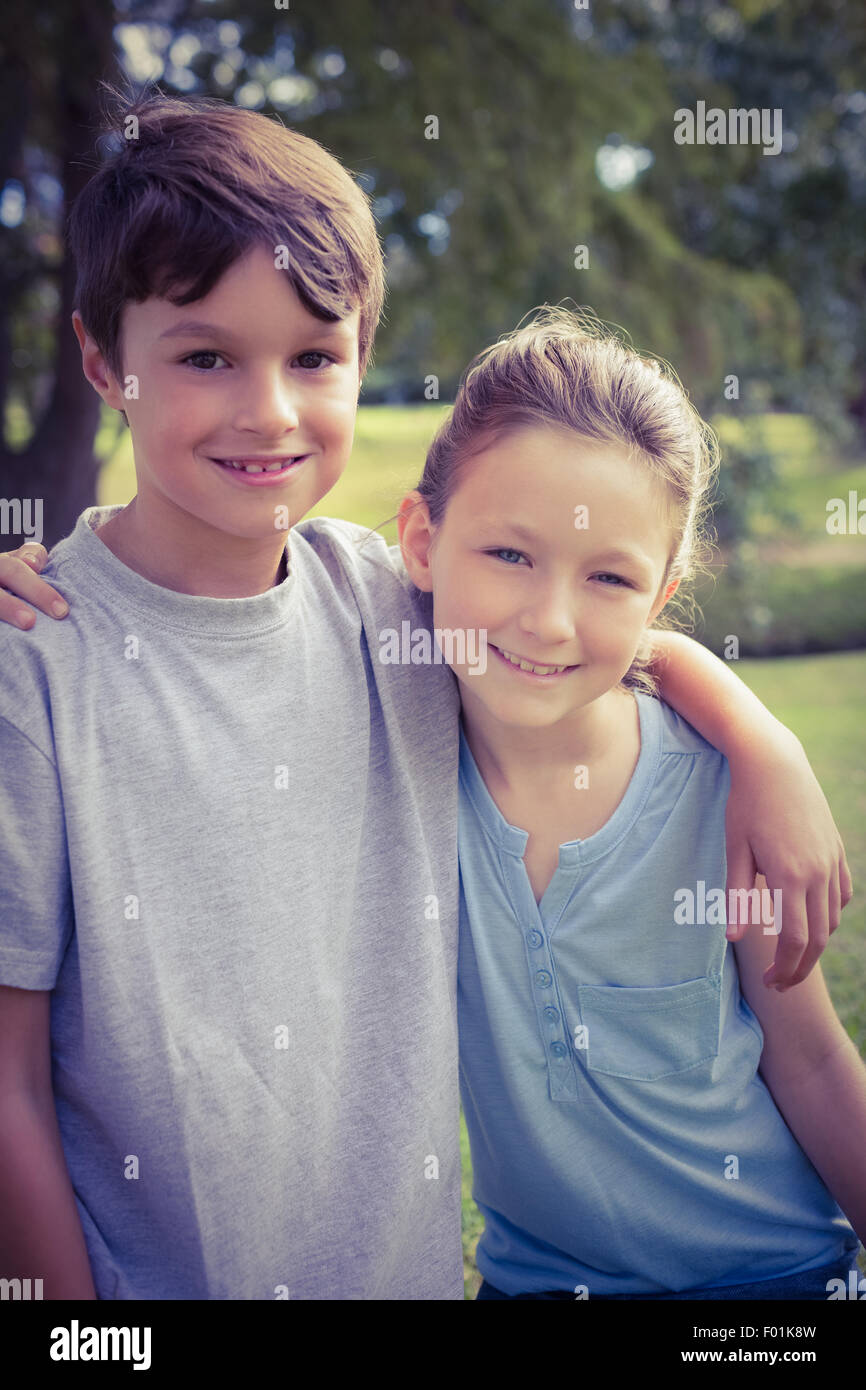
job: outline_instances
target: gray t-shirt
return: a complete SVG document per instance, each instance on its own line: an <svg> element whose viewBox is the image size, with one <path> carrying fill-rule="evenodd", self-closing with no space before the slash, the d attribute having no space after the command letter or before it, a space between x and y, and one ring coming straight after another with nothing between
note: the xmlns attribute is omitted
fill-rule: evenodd
<svg viewBox="0 0 866 1390"><path fill-rule="evenodd" d="M52 552L44 576L71 601L71 614L60 624L40 615L30 634L0 625L0 984L52 991L52 1077L62 1139L100 1299L462 1299L456 1019L458 699L448 667L382 664L379 632L432 625L429 598L413 588L394 549L350 523L316 518L290 531L288 579L263 595L233 599L196 598L154 585L119 562L94 532L115 509L93 508Z"/></svg>

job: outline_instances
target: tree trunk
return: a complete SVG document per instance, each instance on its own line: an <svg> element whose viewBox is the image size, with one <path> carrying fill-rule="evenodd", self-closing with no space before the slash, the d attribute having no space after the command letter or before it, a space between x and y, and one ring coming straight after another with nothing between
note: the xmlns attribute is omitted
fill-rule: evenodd
<svg viewBox="0 0 866 1390"><path fill-rule="evenodd" d="M112 35L114 10L110 0L67 0L62 9L50 15L51 34L45 34L45 47L34 54L32 24L8 25L0 70L4 84L14 76L16 99L44 125L49 120L58 134L59 175L64 189L63 226L70 204L96 165L94 145L99 118L99 80L116 74ZM49 547L71 531L80 512L95 502L98 467L92 448L100 416L100 400L82 374L79 348L71 325L75 288L75 267L67 253L60 268L60 316L55 341L53 383L48 403L27 446L19 452L0 445L0 490L4 499L42 500L43 543ZM23 170L24 123L19 120L8 134L0 159L3 170ZM12 295L19 297L24 286L4 284L6 323ZM10 533L0 538L0 550L20 544L25 537ZM46 269L34 261L29 278L45 277ZM12 511L3 510L8 525Z"/></svg>

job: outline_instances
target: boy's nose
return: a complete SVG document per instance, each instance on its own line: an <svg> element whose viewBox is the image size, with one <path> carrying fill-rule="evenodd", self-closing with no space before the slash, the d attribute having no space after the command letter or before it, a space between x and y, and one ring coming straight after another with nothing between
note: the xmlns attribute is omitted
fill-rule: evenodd
<svg viewBox="0 0 866 1390"><path fill-rule="evenodd" d="M281 376L270 376L254 381L247 381L244 385L235 415L236 428L250 430L270 439L280 438L286 431L296 429L299 423L298 402L291 383Z"/></svg>

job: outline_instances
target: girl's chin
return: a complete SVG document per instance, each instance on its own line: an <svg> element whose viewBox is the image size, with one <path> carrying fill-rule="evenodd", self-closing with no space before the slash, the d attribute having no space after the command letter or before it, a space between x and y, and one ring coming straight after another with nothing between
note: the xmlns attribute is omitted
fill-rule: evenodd
<svg viewBox="0 0 866 1390"><path fill-rule="evenodd" d="M504 726L515 728L535 729L552 728L575 712L577 706L573 703L568 703L567 707L540 708L537 702L530 699L486 699L473 690L471 682L461 680L461 694L464 706L469 703L472 716L483 718L489 718Z"/></svg>

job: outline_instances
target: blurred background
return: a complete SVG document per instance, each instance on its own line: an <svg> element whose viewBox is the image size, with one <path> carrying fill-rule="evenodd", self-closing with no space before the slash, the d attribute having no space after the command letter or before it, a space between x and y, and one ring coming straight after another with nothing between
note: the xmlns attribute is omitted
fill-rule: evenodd
<svg viewBox="0 0 866 1390"><path fill-rule="evenodd" d="M856 886L866 870L866 371L866 9L860 0L362 0L338 6L294 0L287 7L188 0L5 0L0 26L0 383L0 550L25 540L20 499L43 498L44 542L53 545L88 504L128 502L135 489L129 433L84 381L72 328L74 270L63 250L64 212L93 169L100 79L158 82L166 93L206 94L271 114L321 141L348 166L371 196L386 252L389 296L362 402L353 465L319 510L378 527L420 475L427 444L469 359L539 303L571 299L626 329L636 346L669 359L723 444L712 571L697 584L697 636L734 667L805 744L845 839ZM862 1054L866 1049L866 910L856 898L824 959L834 1002ZM674 112L698 104L782 112L782 150L769 156L760 144L677 144ZM467 1290L478 1283L471 1257L477 1231L467 1158Z"/></svg>

